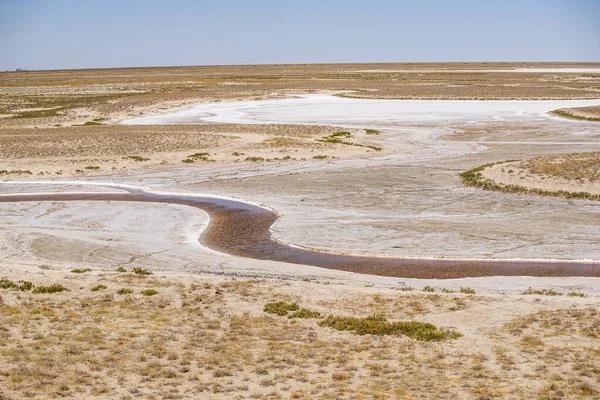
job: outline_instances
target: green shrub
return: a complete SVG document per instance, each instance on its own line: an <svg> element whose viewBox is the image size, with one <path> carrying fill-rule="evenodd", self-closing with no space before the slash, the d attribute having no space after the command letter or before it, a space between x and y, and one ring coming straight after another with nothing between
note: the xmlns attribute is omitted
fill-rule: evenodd
<svg viewBox="0 0 600 400"><path fill-rule="evenodd" d="M99 284L97 285L92 288L91 287L91 291L95 292L101 290L107 289L107 286L102 284Z"/></svg>
<svg viewBox="0 0 600 400"><path fill-rule="evenodd" d="M33 289L34 287L33 283L29 281L19 281L19 285L17 287L18 290L23 291L28 291Z"/></svg>
<svg viewBox="0 0 600 400"><path fill-rule="evenodd" d="M144 289L146 290L142 290L140 293L145 296L152 296L158 294L159 292L153 289Z"/></svg>
<svg viewBox="0 0 600 400"><path fill-rule="evenodd" d="M85 167L84 168L84 169L91 170L98 170L101 168L98 166L87 166Z"/></svg>
<svg viewBox="0 0 600 400"><path fill-rule="evenodd" d="M37 268L44 270L50 270L51 268L52 267L46 264L43 264L41 265Z"/></svg>
<svg viewBox="0 0 600 400"><path fill-rule="evenodd" d="M343 131L339 131L341 132L336 132L330 135L329 137L331 138L340 137L351 138L352 136L349 132Z"/></svg>
<svg viewBox="0 0 600 400"><path fill-rule="evenodd" d="M467 294L476 294L476 291L473 289L469 287L461 287L459 291L462 293Z"/></svg>
<svg viewBox="0 0 600 400"><path fill-rule="evenodd" d="M403 291L411 291L416 290L412 287L408 286L405 286L398 288L398 290Z"/></svg>
<svg viewBox="0 0 600 400"><path fill-rule="evenodd" d="M563 295L563 293L555 291L554 289L534 289L530 287L521 294L525 295L537 295L554 296L558 296Z"/></svg>
<svg viewBox="0 0 600 400"><path fill-rule="evenodd" d="M567 109L560 109L558 110L550 111L550 114L552 114L566 118L571 119L590 121L600 121L600 118L596 117L589 117L578 115L573 114Z"/></svg>
<svg viewBox="0 0 600 400"><path fill-rule="evenodd" d="M262 157L257 157L254 156L250 157L246 157L245 161L260 162L264 161L266 160Z"/></svg>
<svg viewBox="0 0 600 400"><path fill-rule="evenodd" d="M19 283L15 283L15 282L5 279L0 279L0 289L10 289L22 291L26 291L31 290L34 286L32 282L26 281L19 281Z"/></svg>
<svg viewBox="0 0 600 400"><path fill-rule="evenodd" d="M585 297L585 294L581 292L572 291L574 292L568 292L567 296L574 297Z"/></svg>
<svg viewBox="0 0 600 400"><path fill-rule="evenodd" d="M32 175L32 172L29 170L0 170L0 175Z"/></svg>
<svg viewBox="0 0 600 400"><path fill-rule="evenodd" d="M101 123L92 121L88 121L83 124L83 126L93 126L104 125L102 124Z"/></svg>
<svg viewBox="0 0 600 400"><path fill-rule="evenodd" d="M127 272L125 268L121 266L116 269L116 271L120 273L123 273Z"/></svg>
<svg viewBox="0 0 600 400"><path fill-rule="evenodd" d="M0 280L0 289L11 289L16 288L17 285L12 281L3 278L1 279Z"/></svg>
<svg viewBox="0 0 600 400"><path fill-rule="evenodd" d="M379 135L381 132L377 130L371 129L365 129L365 133L371 135Z"/></svg>
<svg viewBox="0 0 600 400"><path fill-rule="evenodd" d="M137 275L143 275L141 276L148 275L152 275L152 272L144 268L138 267L134 267L131 272Z"/></svg>
<svg viewBox="0 0 600 400"><path fill-rule="evenodd" d="M131 156L122 157L125 159L130 159L137 162L149 161L150 160L149 158L145 158L137 155L129 155Z"/></svg>
<svg viewBox="0 0 600 400"><path fill-rule="evenodd" d="M375 146L370 145L366 145L362 147L366 147L376 151L382 151L383 149L383 148Z"/></svg>
<svg viewBox="0 0 600 400"><path fill-rule="evenodd" d="M459 174L466 186L474 187L489 191L498 191L508 193L535 194L537 195L555 197L561 197L571 199L600 200L600 194L594 194L587 192L573 192L562 190L555 190L557 191L533 188L530 189L520 185L498 183L491 179L485 178L482 173L483 170L494 165L518 161L516 160L509 160L499 162L486 164ZM511 169L509 173L513 172Z"/></svg>
<svg viewBox="0 0 600 400"><path fill-rule="evenodd" d="M415 321L389 322L383 316L369 316L364 318L327 316L327 318L319 322L319 326L325 326L342 331L350 331L356 334L361 335L369 334L374 335L396 335L401 334L420 341L441 341L458 338L463 335L455 331L447 329L438 329L434 324Z"/></svg>
<svg viewBox="0 0 600 400"><path fill-rule="evenodd" d="M122 289L118 289L116 293L120 295L130 294L133 293L133 290L128 288L120 288Z"/></svg>
<svg viewBox="0 0 600 400"><path fill-rule="evenodd" d="M322 317L322 316L318 311L312 310L305 308L300 308L300 309L288 315L288 318L292 319L293 318L313 319L317 319Z"/></svg>
<svg viewBox="0 0 600 400"><path fill-rule="evenodd" d="M270 314L275 314L279 316L285 316L291 311L296 311L300 309L297 303L287 303L283 301L279 301L272 303L268 303L264 306L263 311Z"/></svg>
<svg viewBox="0 0 600 400"><path fill-rule="evenodd" d="M329 157L326 155L318 155L314 156L311 158L320 160L324 159L326 159Z"/></svg>
<svg viewBox="0 0 600 400"><path fill-rule="evenodd" d="M423 292L435 292L435 288L431 286L428 285L423 288Z"/></svg>
<svg viewBox="0 0 600 400"><path fill-rule="evenodd" d="M90 268L86 268L84 269L72 269L71 272L74 273L86 273L92 271Z"/></svg>
<svg viewBox="0 0 600 400"><path fill-rule="evenodd" d="M195 153L188 156L187 156L188 158L197 159L202 159L208 157L210 154L207 152L202 152L198 153Z"/></svg>
<svg viewBox="0 0 600 400"><path fill-rule="evenodd" d="M62 285L60 284L55 283L49 286L38 286L34 288L32 293L36 294L47 293L56 293L66 291L68 291L68 289Z"/></svg>

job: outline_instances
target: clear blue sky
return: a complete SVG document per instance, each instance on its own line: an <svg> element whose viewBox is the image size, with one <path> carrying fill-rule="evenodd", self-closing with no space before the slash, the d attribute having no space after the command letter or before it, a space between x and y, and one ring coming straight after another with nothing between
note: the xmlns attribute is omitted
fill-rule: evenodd
<svg viewBox="0 0 600 400"><path fill-rule="evenodd" d="M177 65L284 63L462 61L600 61L600 0L415 0L409 1L395 0L295 0L196 0L0 0L0 70L21 68L42 69Z"/></svg>

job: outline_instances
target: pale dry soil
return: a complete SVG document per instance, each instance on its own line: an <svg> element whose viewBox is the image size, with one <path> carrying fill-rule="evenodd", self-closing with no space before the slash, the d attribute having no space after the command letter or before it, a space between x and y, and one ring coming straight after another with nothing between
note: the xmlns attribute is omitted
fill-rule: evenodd
<svg viewBox="0 0 600 400"><path fill-rule="evenodd" d="M600 394L600 321L598 294L584 297L529 295L483 291L473 294L444 291L442 283L431 293L405 286L361 285L355 281L310 279L300 280L270 280L153 271L154 275L142 276L114 271L117 266L106 264L83 273L74 273L64 266L2 265L0 275L4 279L32 281L37 286L59 283L69 290L48 295L0 288L0 395L1 399L41 398L118 398L122 399L195 398L302 398L493 399L594 399ZM460 331L465 336L445 342L422 342L402 336L362 336L318 326L316 319L291 319L263 313L265 303L282 300L296 303L326 315L352 316L383 315L392 321L425 321ZM147 297L140 292L151 289L158 293Z"/></svg>

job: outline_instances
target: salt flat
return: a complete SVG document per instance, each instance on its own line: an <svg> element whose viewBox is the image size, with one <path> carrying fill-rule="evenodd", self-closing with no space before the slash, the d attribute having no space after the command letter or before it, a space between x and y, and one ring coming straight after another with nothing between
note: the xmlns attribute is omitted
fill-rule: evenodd
<svg viewBox="0 0 600 400"><path fill-rule="evenodd" d="M387 128L386 127L420 123L439 123L465 121L474 123L492 121L541 121L551 117L546 113L556 109L600 105L600 100L411 100L386 100L346 98L329 94L301 95L295 98L276 100L231 102L200 104L177 111L122 120L122 124L137 125L190 124L203 121L227 123L252 124L274 123L281 124L319 124L343 126Z"/></svg>

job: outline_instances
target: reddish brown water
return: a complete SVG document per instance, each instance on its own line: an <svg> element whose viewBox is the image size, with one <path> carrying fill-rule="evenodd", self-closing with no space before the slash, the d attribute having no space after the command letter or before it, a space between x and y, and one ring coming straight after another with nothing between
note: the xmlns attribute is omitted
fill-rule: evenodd
<svg viewBox="0 0 600 400"><path fill-rule="evenodd" d="M409 278L433 278L442 279L491 276L517 276L562 277L573 276L600 277L600 264L538 261L513 262L509 261L468 261L411 259L339 255L301 249L276 242L271 237L270 228L277 218L276 214L269 210L237 201L202 197L192 197L169 195L119 193L113 194L95 193L93 194L55 194L4 196L0 195L0 202L81 201L125 201L166 203L186 205L202 209L209 214L211 222L199 239L204 246L224 253L256 259L278 261L374 275Z"/></svg>

